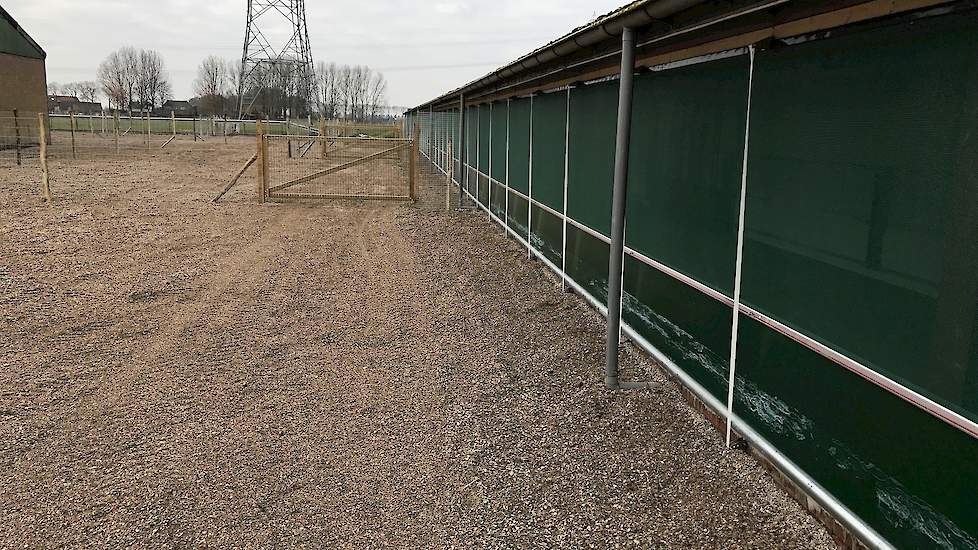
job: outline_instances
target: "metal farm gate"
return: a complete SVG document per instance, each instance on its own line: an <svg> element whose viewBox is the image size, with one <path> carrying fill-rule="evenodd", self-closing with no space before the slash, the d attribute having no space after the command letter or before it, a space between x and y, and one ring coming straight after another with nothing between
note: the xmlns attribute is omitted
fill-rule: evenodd
<svg viewBox="0 0 978 550"><path fill-rule="evenodd" d="M412 139L379 137L347 137L280 135L262 135L261 148L258 155L262 177L262 200L313 199L348 199L415 200L416 141Z"/></svg>

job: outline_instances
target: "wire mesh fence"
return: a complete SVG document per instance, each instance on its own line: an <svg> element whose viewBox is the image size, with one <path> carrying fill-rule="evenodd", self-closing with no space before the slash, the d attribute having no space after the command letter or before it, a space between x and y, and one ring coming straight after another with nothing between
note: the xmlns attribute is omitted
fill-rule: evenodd
<svg viewBox="0 0 978 550"><path fill-rule="evenodd" d="M265 135L264 140L262 162L268 199L362 199L411 200L414 196L416 153L415 143L412 139L383 137L344 137L288 135Z"/></svg>
<svg viewBox="0 0 978 550"><path fill-rule="evenodd" d="M25 116L15 112L8 114L0 114L0 164L15 164L20 165L29 161L35 160L39 157L40 135L39 129L40 119L35 115Z"/></svg>
<svg viewBox="0 0 978 550"><path fill-rule="evenodd" d="M415 141L398 137L401 129L391 125L328 124L324 119L315 124L310 121L236 121L217 119L186 119L95 114L61 115L42 113L0 112L0 166L26 165L30 169L39 168L42 176L42 196L50 198L49 165L58 175L58 170L76 162L121 161L125 163L145 162L154 157L203 147L216 153L226 146L238 147L248 142L251 151L264 149L267 154L262 161L257 151L249 165L257 160L265 169L267 198L320 198L411 199L412 193ZM249 131L253 136L240 135Z"/></svg>

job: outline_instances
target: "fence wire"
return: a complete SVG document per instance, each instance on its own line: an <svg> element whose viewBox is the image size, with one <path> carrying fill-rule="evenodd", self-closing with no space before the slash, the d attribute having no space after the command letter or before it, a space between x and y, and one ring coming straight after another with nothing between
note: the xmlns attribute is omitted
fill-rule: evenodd
<svg viewBox="0 0 978 550"><path fill-rule="evenodd" d="M412 140L400 138L341 137L326 137L294 135L266 135L265 140L268 199L373 199L406 200L411 199Z"/></svg>
<svg viewBox="0 0 978 550"><path fill-rule="evenodd" d="M457 174L459 153L457 146L458 122L457 110L426 112L422 111L409 116L405 123L407 135L412 136L417 132L419 139L419 149L433 163L445 173L454 164L453 173ZM453 144L451 158L449 156L449 143Z"/></svg>

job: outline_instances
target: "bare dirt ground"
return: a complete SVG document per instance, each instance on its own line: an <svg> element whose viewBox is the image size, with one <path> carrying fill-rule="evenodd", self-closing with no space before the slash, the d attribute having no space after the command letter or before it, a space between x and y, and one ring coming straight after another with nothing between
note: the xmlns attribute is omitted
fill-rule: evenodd
<svg viewBox="0 0 978 550"><path fill-rule="evenodd" d="M717 435L639 353L626 353L626 367L659 383L654 391L612 392L602 388L603 322L577 298L567 294L481 213L437 212L445 188L433 177L422 204L256 204L252 173L217 206L208 202L253 150L250 140L229 147L181 145L142 162L58 163L52 169L53 206L37 201L37 168L0 167L0 547L74 546L125 547L488 547L833 548L828 535L740 451L726 450Z"/></svg>

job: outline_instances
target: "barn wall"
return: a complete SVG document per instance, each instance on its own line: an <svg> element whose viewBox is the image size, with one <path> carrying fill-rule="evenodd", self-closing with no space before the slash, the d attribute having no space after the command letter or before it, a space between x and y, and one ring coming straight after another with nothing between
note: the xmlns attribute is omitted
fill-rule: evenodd
<svg viewBox="0 0 978 550"><path fill-rule="evenodd" d="M27 58L4 53L0 53L0 72L3 76L0 80L0 110L6 117L10 114L6 112L15 109L27 113L47 112L46 80L45 63L43 59Z"/></svg>

